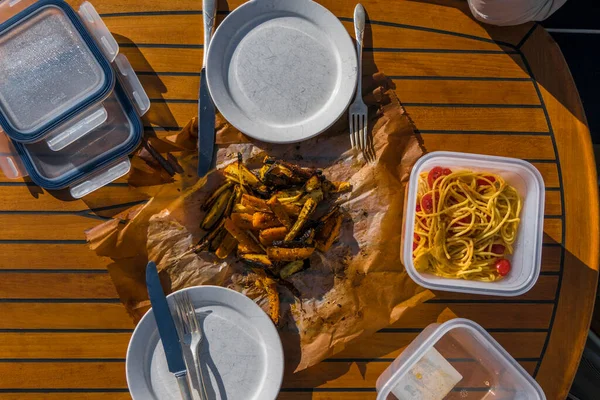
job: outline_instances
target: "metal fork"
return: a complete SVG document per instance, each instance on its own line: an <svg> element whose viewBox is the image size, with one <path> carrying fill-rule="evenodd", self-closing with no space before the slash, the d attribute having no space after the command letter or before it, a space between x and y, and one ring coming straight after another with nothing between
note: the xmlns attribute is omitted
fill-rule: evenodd
<svg viewBox="0 0 600 400"><path fill-rule="evenodd" d="M367 139L367 127L368 121L367 114L368 110L362 98L362 60L363 40L365 25L365 9L360 3L356 5L354 12L354 22L358 60L358 75L356 93L355 98L349 109L349 114L350 136L352 148L357 148L361 150L366 149Z"/></svg>
<svg viewBox="0 0 600 400"><path fill-rule="evenodd" d="M208 400L207 394L200 362L199 352L203 341L203 337L197 317L195 308L187 292L176 294L175 298L176 308L178 318L181 322L182 334L182 341L189 347L192 354L195 366L197 380L198 380L200 396L202 400Z"/></svg>

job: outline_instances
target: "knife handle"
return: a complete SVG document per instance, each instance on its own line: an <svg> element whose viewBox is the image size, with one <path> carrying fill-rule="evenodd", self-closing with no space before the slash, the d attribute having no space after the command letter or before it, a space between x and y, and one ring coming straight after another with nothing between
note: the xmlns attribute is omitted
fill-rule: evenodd
<svg viewBox="0 0 600 400"><path fill-rule="evenodd" d="M203 0L202 5L203 20L204 30L204 36L203 67L207 66L206 65L207 57L207 52L209 48L211 38L214 26L215 19L217 6L217 0Z"/></svg>
<svg viewBox="0 0 600 400"><path fill-rule="evenodd" d="M187 379L187 373L183 372L185 373L183 373L179 375L175 375L177 380L182 397L182 400L193 400L190 389Z"/></svg>

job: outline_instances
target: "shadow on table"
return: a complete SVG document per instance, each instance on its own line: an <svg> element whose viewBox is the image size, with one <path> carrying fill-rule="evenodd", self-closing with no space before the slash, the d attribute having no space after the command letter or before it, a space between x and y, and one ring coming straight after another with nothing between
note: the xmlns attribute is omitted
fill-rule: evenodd
<svg viewBox="0 0 600 400"><path fill-rule="evenodd" d="M176 120L171 112L163 95L168 89L159 76L153 69L138 46L125 36L114 34L115 38L119 44L121 52L126 55L136 72L148 96L152 101L150 109L142 118L144 126L144 137L149 138L157 137L165 132L179 131ZM90 210L85 216L96 217L100 219L108 219L137 203L147 199L142 194L136 195L128 193L126 200L121 201L122 205L115 205L113 201L107 201L106 193L100 190L82 198ZM63 190L48 192L53 196L63 201L74 201L67 188ZM37 195L43 191L34 185L30 190Z"/></svg>
<svg viewBox="0 0 600 400"><path fill-rule="evenodd" d="M519 25L523 33L518 42L506 43L506 31L513 29L519 29L514 27L504 27L485 24L475 20L466 1L462 0L408 0L411 1L455 8L461 11L464 15L480 24L487 32L490 38L498 43L498 50L517 51L517 54L511 55L515 63L524 71L526 75L534 77L539 86L544 89L566 108L570 111L573 116L583 123L587 124L587 120L583 109L579 95L567 64L558 45L544 29L541 25L534 23ZM506 47L502 47L502 44L510 44Z"/></svg>

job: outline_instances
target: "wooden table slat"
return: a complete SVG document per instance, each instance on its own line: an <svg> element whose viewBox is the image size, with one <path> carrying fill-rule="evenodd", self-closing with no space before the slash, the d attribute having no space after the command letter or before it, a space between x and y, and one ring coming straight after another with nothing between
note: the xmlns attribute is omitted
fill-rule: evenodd
<svg viewBox="0 0 600 400"><path fill-rule="evenodd" d="M540 382L549 399L565 397L583 347L597 281L599 253L597 181L588 130L580 100L560 51L540 26L528 37L532 23L509 28L481 25L469 17L468 3L460 0L440 0L421 2L364 1L371 23L367 30L367 46L374 48L365 53L365 70L368 74L378 68L392 78L400 98L422 135L425 149L471 152L528 159L539 169L547 186L542 273L536 285L528 294L512 299L443 293L388 328L350 345L333 359L286 378L279 400L375 399L375 379L427 324L436 322L441 311L472 319L484 326ZM105 268L111 260L99 258L85 248L83 231L144 197L129 189L124 178L79 201L63 202L28 183L9 181L0 174L0 316L0 400L81 400L128 399L122 359L133 325L117 298ZM200 3L195 0L132 0L125 2L108 0L95 4L137 71L154 104L144 123L158 127L160 137L186 123L195 113L202 48ZM354 3L325 0L321 2L339 17L349 31ZM243 0L229 0L230 10L242 4ZM225 2L220 2L220 20L225 16Z"/></svg>

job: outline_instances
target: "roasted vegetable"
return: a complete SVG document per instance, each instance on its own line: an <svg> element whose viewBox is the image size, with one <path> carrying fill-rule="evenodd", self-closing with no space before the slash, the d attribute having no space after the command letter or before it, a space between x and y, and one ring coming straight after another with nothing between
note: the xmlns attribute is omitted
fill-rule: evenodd
<svg viewBox="0 0 600 400"><path fill-rule="evenodd" d="M270 229L261 230L259 234L259 239L260 243L264 246L269 246L275 241L282 241L285 237L288 231L287 227L281 226L282 227L268 228Z"/></svg>
<svg viewBox="0 0 600 400"><path fill-rule="evenodd" d="M214 230L217 232L214 238L214 239L211 240L209 248L210 251L214 252L218 249L221 244L222 241L227 234L228 236L228 232L221 226L218 230ZM224 221L221 222L224 223Z"/></svg>
<svg viewBox="0 0 600 400"><path fill-rule="evenodd" d="M286 211L284 206L279 202L276 196L273 196L267 203L272 211L280 222L284 226L289 229L292 227L292 223Z"/></svg>
<svg viewBox="0 0 600 400"><path fill-rule="evenodd" d="M318 170L310 168L303 168L297 165L292 164L281 160L277 160L272 157L265 157L262 163L266 164L279 165L290 171L292 175L296 175L299 177L303 177L306 182L309 178L313 175L318 173Z"/></svg>
<svg viewBox="0 0 600 400"><path fill-rule="evenodd" d="M287 190L279 191L274 194L274 195L278 200L281 203L292 203L296 202L300 200L304 194L305 193L301 190L297 189L289 189Z"/></svg>
<svg viewBox="0 0 600 400"><path fill-rule="evenodd" d="M259 267L269 269L273 267L273 265L270 259L267 255L263 254L244 254L239 258L244 262L254 267Z"/></svg>
<svg viewBox="0 0 600 400"><path fill-rule="evenodd" d="M227 232L226 236L224 237L215 253L221 259L225 259L238 244L237 240L230 234Z"/></svg>
<svg viewBox="0 0 600 400"><path fill-rule="evenodd" d="M224 173L227 178L232 181L238 183L242 185L247 185L253 188L261 187L262 183L243 163L238 162L230 164L224 169Z"/></svg>
<svg viewBox="0 0 600 400"><path fill-rule="evenodd" d="M233 191L230 187L221 193L216 200L209 210L206 214L202 222L201 227L205 230L211 230L218 222L225 212L230 199L233 194Z"/></svg>
<svg viewBox="0 0 600 400"><path fill-rule="evenodd" d="M288 278L295 273L301 270L304 266L304 260L296 260L291 262L286 265L280 270L279 275L281 278L286 279Z"/></svg>
<svg viewBox="0 0 600 400"><path fill-rule="evenodd" d="M230 217L233 223L237 226L243 230L249 230L253 229L253 214L241 213L232 213Z"/></svg>
<svg viewBox="0 0 600 400"><path fill-rule="evenodd" d="M324 197L323 193L320 189L308 193L303 196L299 201L295 202L295 204L300 205L304 205L308 199L312 199L315 203L318 203L322 201Z"/></svg>
<svg viewBox="0 0 600 400"><path fill-rule="evenodd" d="M272 242L271 246L275 247L286 248L298 248L315 247L314 245L305 241L302 241L298 239L297 239L290 241L280 240L276 240Z"/></svg>
<svg viewBox="0 0 600 400"><path fill-rule="evenodd" d="M286 235L285 240L290 241L294 239L307 221L309 217L314 211L318 203L310 197L304 204L299 216L295 223L288 234Z"/></svg>
<svg viewBox="0 0 600 400"><path fill-rule="evenodd" d="M217 227L208 233L194 246L192 250L197 253L206 249L211 243L220 233L224 226L224 221L221 221Z"/></svg>
<svg viewBox="0 0 600 400"><path fill-rule="evenodd" d="M277 288L276 281L266 275L265 272L258 269L253 270L258 276L254 283L256 287L265 291L266 292L269 305L269 315L273 322L277 325L279 322L280 305L279 294Z"/></svg>
<svg viewBox="0 0 600 400"><path fill-rule="evenodd" d="M265 212L271 212L270 208L265 200L246 194L242 194L241 204L246 207L251 207L257 210Z"/></svg>
<svg viewBox="0 0 600 400"><path fill-rule="evenodd" d="M270 167L270 165L264 164L260 169L258 173L260 179L263 181L265 180L265 174L269 171Z"/></svg>
<svg viewBox="0 0 600 400"><path fill-rule="evenodd" d="M242 191L242 186L238 185L234 186L234 191L229 201L225 212L225 216L228 217L230 216L232 212L235 205L237 204L241 201Z"/></svg>
<svg viewBox="0 0 600 400"><path fill-rule="evenodd" d="M281 240L277 240L273 241L272 246L279 247L290 248L299 247L314 247L313 240L316 233L314 228L310 228L305 231L299 238L289 241Z"/></svg>
<svg viewBox="0 0 600 400"><path fill-rule="evenodd" d="M233 213L241 213L252 214L258 211L260 211L254 208L249 206L245 206L241 204L235 204L232 210Z"/></svg>
<svg viewBox="0 0 600 400"><path fill-rule="evenodd" d="M308 193L313 191L321 188L321 180L319 176L318 175L314 175L306 182L305 189Z"/></svg>
<svg viewBox="0 0 600 400"><path fill-rule="evenodd" d="M284 161L267 157L258 171L252 171L244 164L240 153L237 160L223 169L226 181L210 195L202 206L206 213L200 226L208 232L199 243L185 254L207 250L213 251L220 259L225 259L236 249L236 258L248 265L256 275L248 282L267 292L269 303L269 314L276 324L280 319L278 284L288 288L294 296L300 296L298 289L286 279L306 268L310 268L310 258L316 249L326 252L340 235L343 217L338 207L332 209L317 220L311 218L324 198L331 199L333 194L352 190L349 182L332 182L326 179L321 170L301 167Z"/></svg>
<svg viewBox="0 0 600 400"><path fill-rule="evenodd" d="M251 235L247 234L249 232L242 229L235 225L231 219L226 219L224 223L225 228L239 243L251 249L255 253L262 253L263 251L262 247L254 241Z"/></svg>
<svg viewBox="0 0 600 400"><path fill-rule="evenodd" d="M296 217L300 214L302 207L294 204L282 204L287 214L292 217Z"/></svg>
<svg viewBox="0 0 600 400"><path fill-rule="evenodd" d="M275 261L289 261L302 260L307 258L311 256L315 249L313 247L295 248L267 247L267 255L270 260Z"/></svg>
<svg viewBox="0 0 600 400"><path fill-rule="evenodd" d="M352 190L352 185L348 182L333 182L326 180L322 183L323 191L326 193L341 193L348 192Z"/></svg>
<svg viewBox="0 0 600 400"><path fill-rule="evenodd" d="M337 210L332 214L325 220L322 227L319 231L316 236L316 246L320 251L324 252L328 251L331 246L340 235L343 218L342 213Z"/></svg>
<svg viewBox="0 0 600 400"><path fill-rule="evenodd" d="M254 229L265 229L280 226L282 225L275 215L271 213L258 212L253 214L252 224Z"/></svg>
<svg viewBox="0 0 600 400"><path fill-rule="evenodd" d="M248 254L253 253L254 249L244 245L238 243L237 248L237 253L238 257L244 254Z"/></svg>
<svg viewBox="0 0 600 400"><path fill-rule="evenodd" d="M205 201L202 207L203 210L208 210L214 203L221 194L226 190L232 187L233 183L228 181L214 191Z"/></svg>

